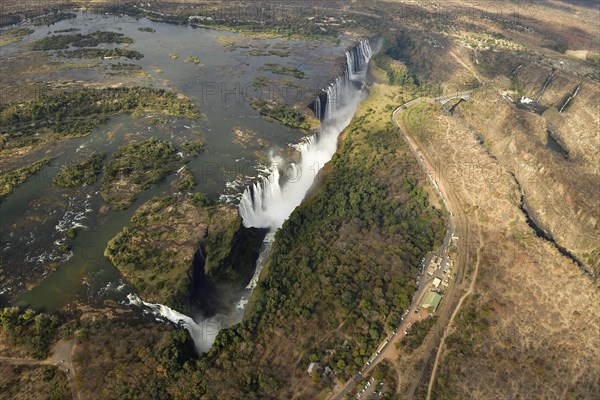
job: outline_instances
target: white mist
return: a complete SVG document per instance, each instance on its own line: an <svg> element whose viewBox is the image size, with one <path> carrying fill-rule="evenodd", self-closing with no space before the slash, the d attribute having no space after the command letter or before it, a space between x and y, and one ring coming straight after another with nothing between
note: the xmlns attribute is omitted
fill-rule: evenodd
<svg viewBox="0 0 600 400"><path fill-rule="evenodd" d="M239 207L239 211L245 227L266 228L273 232L280 228L296 207L300 205L306 194L314 182L316 175L325 164L330 161L337 148L337 137L350 122L360 102L365 94L361 87L365 84L367 66L372 54L369 41L361 41L358 46L346 53L347 68L345 73L334 81L326 90L324 107L320 96L315 99L315 113L322 121L320 132L298 146L301 154L301 160L298 165L292 164L286 171L285 181L281 182L280 170L282 166L274 162L269 176L265 177L244 191Z"/></svg>

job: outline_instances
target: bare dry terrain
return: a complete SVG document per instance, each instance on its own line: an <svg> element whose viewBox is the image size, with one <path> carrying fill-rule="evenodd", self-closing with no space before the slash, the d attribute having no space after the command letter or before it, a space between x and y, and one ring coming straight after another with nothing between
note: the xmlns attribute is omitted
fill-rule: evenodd
<svg viewBox="0 0 600 400"><path fill-rule="evenodd" d="M441 365L433 389L433 398L564 398L563 393L571 393L576 396L593 396L598 387L599 372L595 365L598 355L598 316L593 305L598 301L597 288L590 278L582 274L575 263L563 256L547 241L538 237L529 227L519 207L519 191L514 177L479 144L470 128L458 117L449 116L437 107L427 107L431 123L422 134L424 150L440 165L462 165L468 159L473 169L442 177L453 186L465 209L471 231L477 230L480 236L470 235L469 243L462 243L475 257L470 260L470 266L480 264L475 292L464 305L443 350ZM474 251L481 243L484 247L480 253Z"/></svg>
<svg viewBox="0 0 600 400"><path fill-rule="evenodd" d="M411 70L422 78L443 77L450 93L467 74L481 83L469 102L459 104L450 115L439 105L417 105L407 109L405 121L407 129L436 167L436 175L454 190L468 219L470 235L462 250L468 253L471 278L475 266L479 266L473 294L466 299L450 327L436 325L423 345L411 354L400 353L397 365L400 376L398 398L412 398L411 387L420 380L415 397L437 399L595 398L599 395L600 372L598 367L600 327L597 309L598 295L598 201L599 85L590 63L582 61L580 51L560 53L546 47L545 38L562 39L572 49L586 48L597 54L597 24L588 24L598 11L579 5L550 2L536 9L535 18L527 21L532 28L523 33L486 19L479 21L519 45L520 51L503 51L497 43L489 49L473 47L467 42L465 32L453 32L453 39L434 49L408 50L404 61L409 66L427 66L423 76L417 68ZM521 207L521 194L530 219L546 233L532 229ZM555 20L572 21L575 29L567 31L564 26L547 23ZM425 30L409 33L410 39L427 37L431 34ZM431 351L429 344L438 343L446 333L444 345ZM429 385L437 351L441 351L433 379ZM532 99L535 107L527 107L528 99ZM579 86L577 94L563 107ZM560 144L558 150L550 137Z"/></svg>

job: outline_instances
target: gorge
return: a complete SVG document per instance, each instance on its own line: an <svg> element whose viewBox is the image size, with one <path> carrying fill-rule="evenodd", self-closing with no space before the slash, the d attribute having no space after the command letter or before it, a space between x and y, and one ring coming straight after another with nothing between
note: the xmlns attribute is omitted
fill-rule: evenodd
<svg viewBox="0 0 600 400"><path fill-rule="evenodd" d="M300 163L290 163L283 176L280 170L282 166L281 159L272 159L270 175L260 177L258 181L245 189L239 204L239 213L245 228L264 228L268 230L262 245L253 276L228 316L219 314L208 318L198 317L194 319L164 305L144 302L132 293L128 297L130 304L149 308L151 312L167 320L185 327L194 341L197 352L207 352L220 329L241 321L247 301L258 281L264 264L267 259L274 240L274 234L302 201L314 182L319 171L331 158L336 151L338 135L348 126L360 102L366 95L364 87L367 81L368 64L374 53L369 40L361 40L357 45L346 52L346 65L343 73L318 95L311 106L321 123L320 130L295 147L300 153Z"/></svg>

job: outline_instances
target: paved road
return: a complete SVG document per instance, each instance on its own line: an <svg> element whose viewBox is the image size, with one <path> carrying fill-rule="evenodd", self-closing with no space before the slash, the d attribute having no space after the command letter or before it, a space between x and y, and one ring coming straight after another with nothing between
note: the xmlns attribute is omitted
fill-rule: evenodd
<svg viewBox="0 0 600 400"><path fill-rule="evenodd" d="M396 329L379 347L380 351L355 375L345 383L340 393L330 395L330 399L340 400L355 388L357 382L374 368L376 364L385 358L389 358L388 351L392 349L390 345L399 340L417 318L413 312L420 306L423 297L427 291L431 289L434 278L442 279L444 267L448 262L447 253L452 237L456 232L454 220L454 215L458 210L450 208L450 204L457 204L449 198L445 185L440 178L435 175L435 171L426 155L422 154L415 142L403 132L396 118L398 113L414 104L429 101L439 101L444 102L456 98L469 98L473 90L434 98L427 98L423 97L412 100L397 108L393 113L392 118L395 122L416 159L427 175L432 185L442 200L449 215L448 229L442 245L436 254L442 258L442 267L436 270L432 277L425 273L426 264L417 291L413 297L411 304L404 316L401 323ZM457 263L457 267L464 264L464 259L462 263Z"/></svg>

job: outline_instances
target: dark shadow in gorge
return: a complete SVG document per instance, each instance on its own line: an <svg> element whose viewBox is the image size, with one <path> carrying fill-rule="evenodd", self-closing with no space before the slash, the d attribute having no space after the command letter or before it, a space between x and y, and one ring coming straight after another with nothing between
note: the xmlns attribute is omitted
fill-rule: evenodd
<svg viewBox="0 0 600 400"><path fill-rule="evenodd" d="M206 252L205 244L203 242L194 257L192 268L192 285L189 305L193 315L201 315L206 318L219 314L229 315L235 306L253 276L262 243L267 233L268 229L247 228L241 225L234 237L228 254L222 261L218 269L207 275L205 268Z"/></svg>

